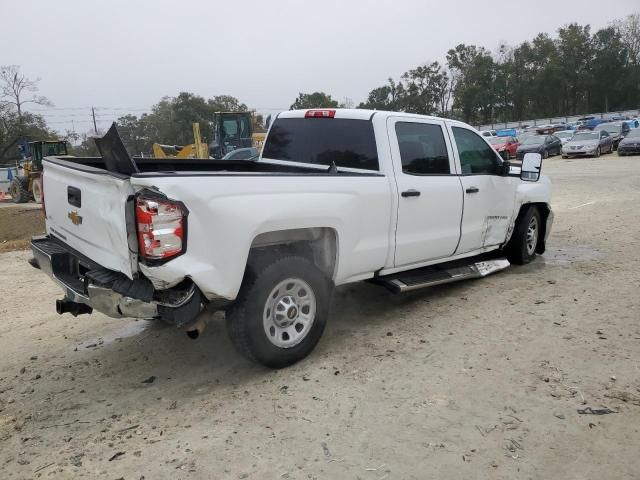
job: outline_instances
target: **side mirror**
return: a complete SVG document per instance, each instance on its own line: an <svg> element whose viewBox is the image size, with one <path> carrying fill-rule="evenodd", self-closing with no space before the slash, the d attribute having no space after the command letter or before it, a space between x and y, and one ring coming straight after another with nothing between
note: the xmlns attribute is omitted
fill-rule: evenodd
<svg viewBox="0 0 640 480"><path fill-rule="evenodd" d="M512 164L508 161L504 160L501 165L499 174L502 176L508 176L510 173Z"/></svg>
<svg viewBox="0 0 640 480"><path fill-rule="evenodd" d="M542 158L541 154L537 153L526 153L522 162L521 172L520 176L521 180L526 181L530 181L535 182L539 180L540 176L541 166L542 162Z"/></svg>

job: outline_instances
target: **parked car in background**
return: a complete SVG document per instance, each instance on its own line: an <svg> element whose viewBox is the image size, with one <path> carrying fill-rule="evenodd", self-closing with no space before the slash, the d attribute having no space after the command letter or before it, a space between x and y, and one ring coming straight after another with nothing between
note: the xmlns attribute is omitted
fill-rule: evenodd
<svg viewBox="0 0 640 480"><path fill-rule="evenodd" d="M607 131L612 138L613 146L614 149L617 149L620 142L624 137L626 137L630 130L630 128L628 124L624 122L614 122L610 123L604 123L599 125L597 129Z"/></svg>
<svg viewBox="0 0 640 480"><path fill-rule="evenodd" d="M496 130L483 130L479 133L484 137L491 137L496 136Z"/></svg>
<svg viewBox="0 0 640 480"><path fill-rule="evenodd" d="M510 136L504 137L497 136L486 139L493 147L505 160L509 160L515 157L516 153L519 143L515 137Z"/></svg>
<svg viewBox="0 0 640 480"><path fill-rule="evenodd" d="M609 153L613 152L613 140L606 130L597 130L595 131L579 131L575 133L571 140L562 147L562 157L567 158L577 156L589 156L598 157L602 153Z"/></svg>
<svg viewBox="0 0 640 480"><path fill-rule="evenodd" d="M510 129L505 129L497 130L496 132L496 136L501 137L516 137L517 135L517 130L514 128L508 128Z"/></svg>
<svg viewBox="0 0 640 480"><path fill-rule="evenodd" d="M585 121L583 124L578 127L578 130L594 130L594 128L603 123L604 123L604 120L600 119L592 119Z"/></svg>
<svg viewBox="0 0 640 480"><path fill-rule="evenodd" d="M630 120L626 120L622 123L626 123L631 129L638 128L640 127L640 121L637 119L632 119Z"/></svg>
<svg viewBox="0 0 640 480"><path fill-rule="evenodd" d="M260 152L256 148L252 147L242 148L234 150L230 152L223 156L222 160L246 160L257 159Z"/></svg>
<svg viewBox="0 0 640 480"><path fill-rule="evenodd" d="M519 143L522 143L526 138L537 135L536 134L536 133L532 131L521 131L516 137Z"/></svg>
<svg viewBox="0 0 640 480"><path fill-rule="evenodd" d="M621 156L636 154L640 154L640 129L632 129L625 138L621 140L618 146L618 155Z"/></svg>
<svg viewBox="0 0 640 480"><path fill-rule="evenodd" d="M562 153L561 152L562 144L559 138L554 135L533 135L522 140L516 151L516 158L519 160L523 159L526 153L540 153L545 158Z"/></svg>
<svg viewBox="0 0 640 480"><path fill-rule="evenodd" d="M563 145L569 141L573 136L575 132L574 130L562 130L564 131L559 131L554 134L557 137L561 140L562 145Z"/></svg>

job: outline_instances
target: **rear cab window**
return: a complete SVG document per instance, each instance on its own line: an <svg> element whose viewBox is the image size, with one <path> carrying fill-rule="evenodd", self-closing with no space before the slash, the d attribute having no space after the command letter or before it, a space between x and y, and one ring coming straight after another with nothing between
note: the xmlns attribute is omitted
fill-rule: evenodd
<svg viewBox="0 0 640 480"><path fill-rule="evenodd" d="M374 171L379 171L379 165L377 149L373 126L371 120L336 118L277 118L269 131L263 150L262 159L271 160L288 161L328 167L334 163L338 167Z"/></svg>

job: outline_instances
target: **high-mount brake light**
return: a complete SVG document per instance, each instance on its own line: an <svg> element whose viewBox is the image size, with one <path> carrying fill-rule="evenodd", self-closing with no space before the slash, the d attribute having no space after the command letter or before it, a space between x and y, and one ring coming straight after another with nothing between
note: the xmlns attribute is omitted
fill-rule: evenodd
<svg viewBox="0 0 640 480"><path fill-rule="evenodd" d="M162 198L149 197L142 194L136 198L136 212L137 232L140 256L148 260L167 260L184 252L186 245L186 210L181 203Z"/></svg>
<svg viewBox="0 0 640 480"><path fill-rule="evenodd" d="M308 110L305 114L305 118L334 118L335 116L336 110L330 109L317 109L313 110Z"/></svg>

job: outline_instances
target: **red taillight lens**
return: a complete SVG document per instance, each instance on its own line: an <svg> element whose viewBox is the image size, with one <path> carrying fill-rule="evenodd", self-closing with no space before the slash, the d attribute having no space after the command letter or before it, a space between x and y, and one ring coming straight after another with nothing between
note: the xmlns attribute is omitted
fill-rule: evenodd
<svg viewBox="0 0 640 480"><path fill-rule="evenodd" d="M139 252L142 257L149 260L158 260L167 259L181 254L185 249L186 211L182 204L171 200L139 196L136 200L136 212L137 232L139 247Z"/></svg>
<svg viewBox="0 0 640 480"><path fill-rule="evenodd" d="M334 118L335 116L336 110L326 109L322 109L318 110L308 110L305 114L305 118Z"/></svg>

